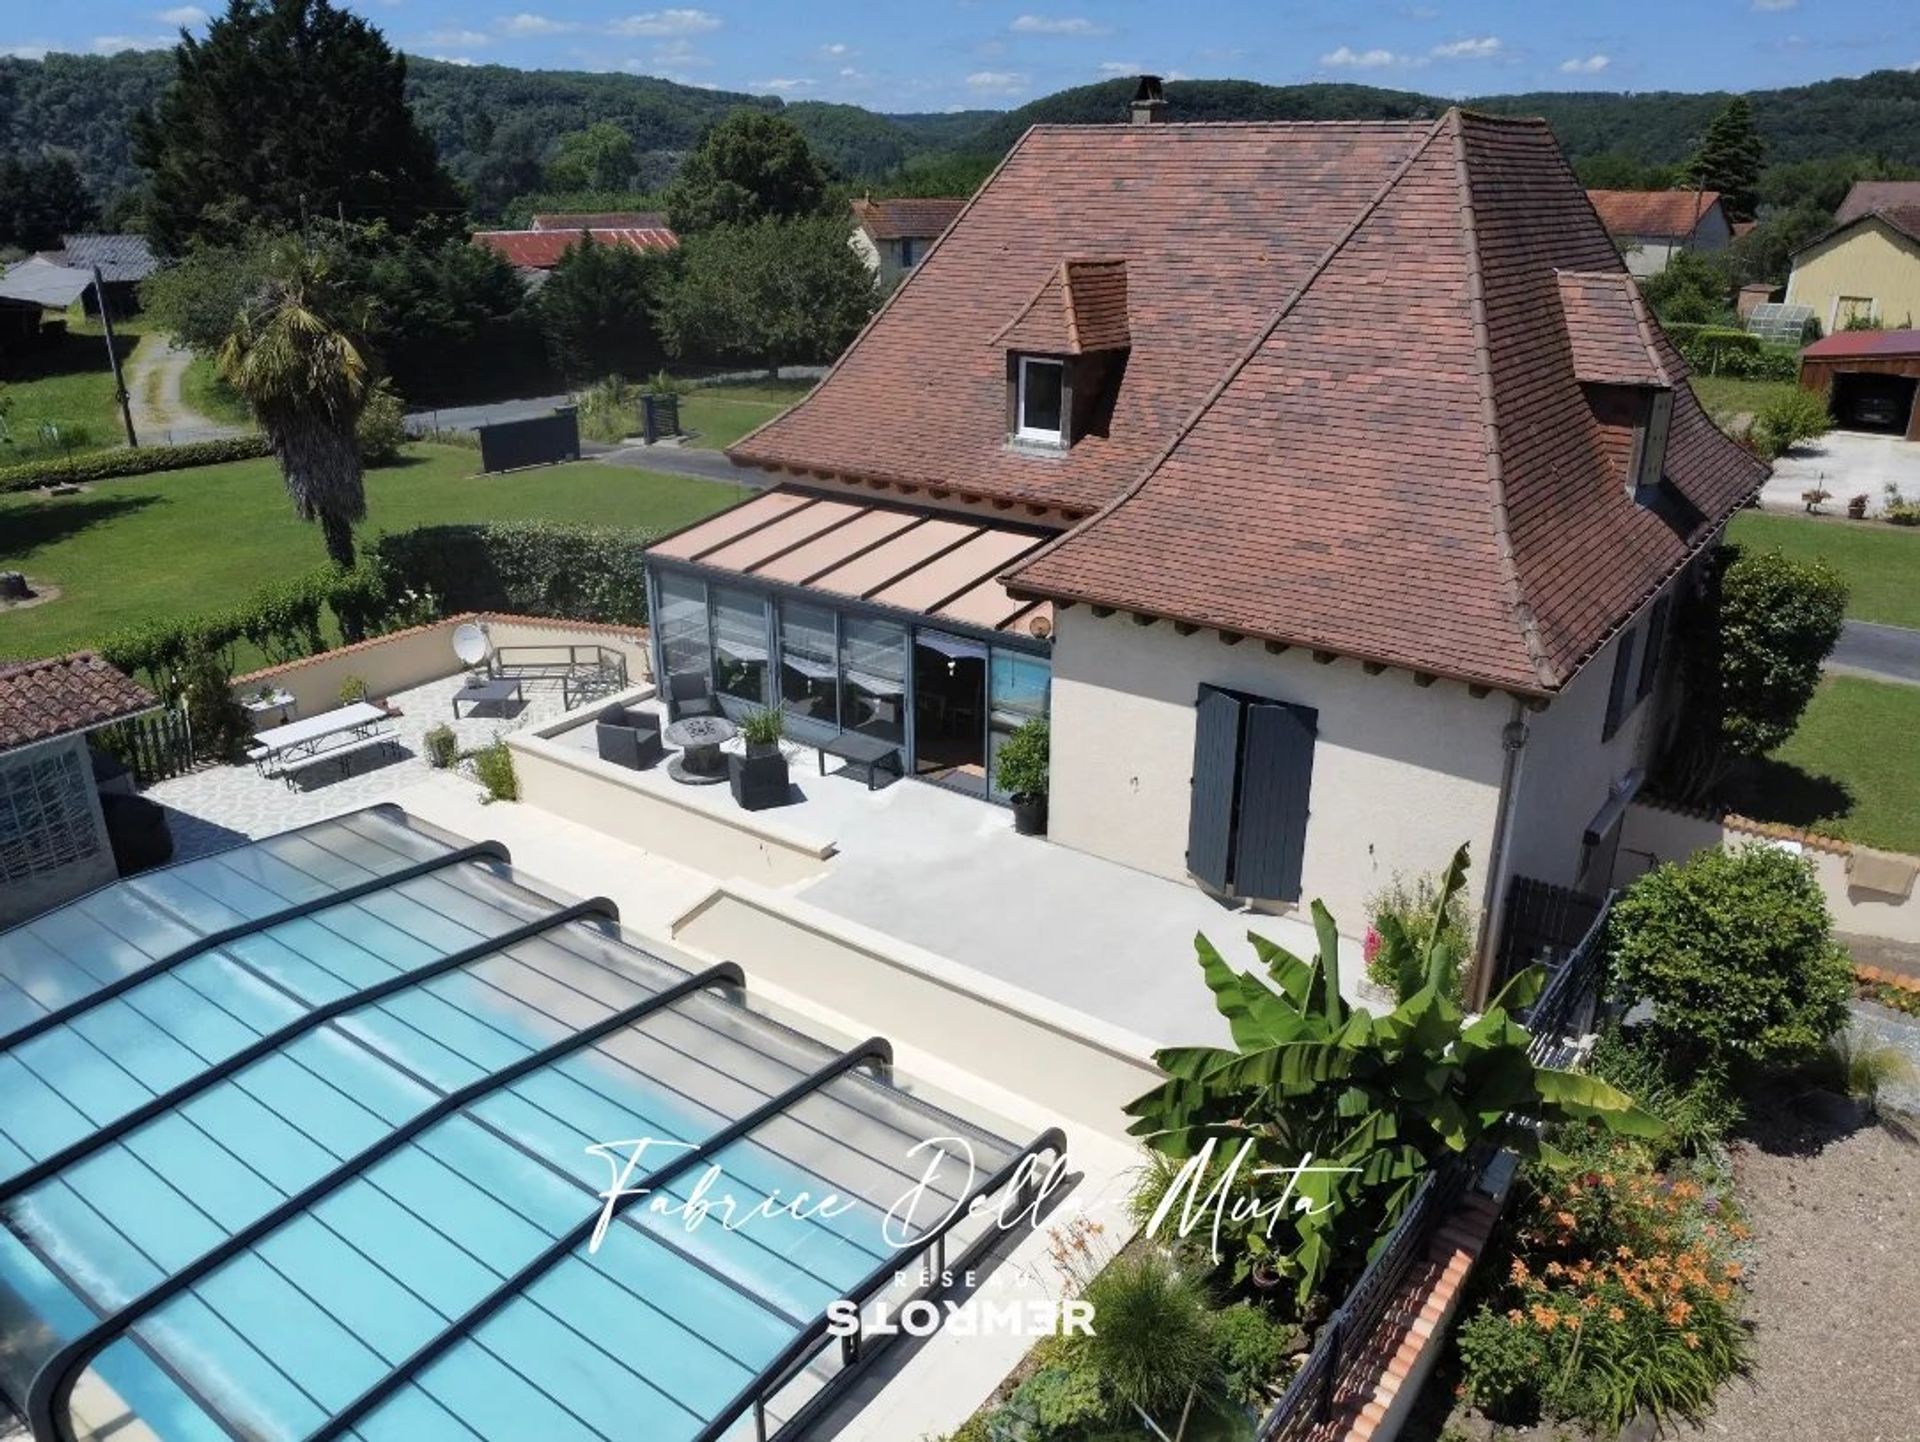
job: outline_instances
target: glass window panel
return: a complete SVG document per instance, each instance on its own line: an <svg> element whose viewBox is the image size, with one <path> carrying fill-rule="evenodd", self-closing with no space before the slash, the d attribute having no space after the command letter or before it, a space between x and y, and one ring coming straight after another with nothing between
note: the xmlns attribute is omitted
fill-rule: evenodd
<svg viewBox="0 0 1920 1442"><path fill-rule="evenodd" d="M1008 793L999 785L997 761L999 750L1014 731L1028 720L1048 714L1051 665L1048 657L995 648L991 658L989 714L989 767L992 795L998 799L1008 799Z"/></svg>
<svg viewBox="0 0 1920 1442"><path fill-rule="evenodd" d="M758 593L717 586L712 589L714 684L719 695L740 704L728 709L737 714L766 705L768 672L766 597Z"/></svg>
<svg viewBox="0 0 1920 1442"><path fill-rule="evenodd" d="M834 615L828 608L784 600L780 605L781 643L781 703L788 715L821 730L835 729L838 723L838 685Z"/></svg>
<svg viewBox="0 0 1920 1442"><path fill-rule="evenodd" d="M696 675L703 677L708 673L710 638L705 584L696 578L664 571L659 573L657 582L659 613L656 619L660 641L662 664L669 676Z"/></svg>
<svg viewBox="0 0 1920 1442"><path fill-rule="evenodd" d="M841 629L842 694L840 715L842 728L897 743L905 743L906 628L894 623L843 615Z"/></svg>
<svg viewBox="0 0 1920 1442"><path fill-rule="evenodd" d="M1019 434L1033 438L1058 440L1062 427L1063 368L1060 363L1023 359L1021 363Z"/></svg>

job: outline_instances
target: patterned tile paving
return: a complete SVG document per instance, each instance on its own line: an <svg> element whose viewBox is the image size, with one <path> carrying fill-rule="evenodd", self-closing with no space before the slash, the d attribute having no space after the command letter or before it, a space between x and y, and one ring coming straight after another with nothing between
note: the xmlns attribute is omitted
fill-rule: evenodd
<svg viewBox="0 0 1920 1442"><path fill-rule="evenodd" d="M143 794L167 807L178 860L188 859L249 839L277 833L339 812L375 804L420 781L427 766L423 737L427 730L443 722L452 726L463 751L486 745L499 736L546 721L562 713L559 681L528 681L523 684L524 702L474 709L463 705L460 719L453 718L451 701L465 678L458 674L397 693L390 699L401 710L393 725L399 751L374 749L346 759L346 775L333 765L314 766L291 790L281 779L260 777L250 765L216 765L154 785Z"/></svg>

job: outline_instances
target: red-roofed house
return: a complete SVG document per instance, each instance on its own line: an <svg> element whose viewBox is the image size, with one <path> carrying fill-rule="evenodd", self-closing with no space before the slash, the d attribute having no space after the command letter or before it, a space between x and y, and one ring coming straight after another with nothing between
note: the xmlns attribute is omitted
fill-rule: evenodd
<svg viewBox="0 0 1920 1442"><path fill-rule="evenodd" d="M782 706L797 739L857 733L890 745L907 774L998 797L998 746L1025 717L1050 711L1053 840L1270 910L1321 897L1357 933L1366 897L1395 876L1437 870L1461 841L1472 845L1480 915L1499 918L1512 875L1594 891L1608 882L1620 817L1671 718L1667 630L1702 556L1765 470L1712 426L1545 124L1451 112L1435 122L1033 127L810 396L733 447L732 458L782 475L778 487L649 551L657 672L675 705Z"/></svg>
<svg viewBox="0 0 1920 1442"><path fill-rule="evenodd" d="M89 651L62 657L0 666L0 929L114 879L117 873L96 788L86 737L91 730L155 709L156 699L144 688Z"/></svg>
<svg viewBox="0 0 1920 1442"><path fill-rule="evenodd" d="M1674 254L1684 250L1711 251L1723 249L1730 243L1734 232L1718 192L1686 190L1637 191L1591 190L1586 193L1603 225L1621 247L1630 273L1640 276L1659 274L1666 268Z"/></svg>
<svg viewBox="0 0 1920 1442"><path fill-rule="evenodd" d="M540 274L551 270L568 250L580 244L584 235L591 243L645 251L670 249L678 244L677 235L663 224L657 227L588 227L571 229L545 228L518 230L477 231L473 236L473 244L495 251L522 272Z"/></svg>
<svg viewBox="0 0 1920 1442"><path fill-rule="evenodd" d="M914 268L966 204L964 198L893 198L876 200L870 197L854 199L851 204L855 224L850 242L884 287L891 287L903 275Z"/></svg>

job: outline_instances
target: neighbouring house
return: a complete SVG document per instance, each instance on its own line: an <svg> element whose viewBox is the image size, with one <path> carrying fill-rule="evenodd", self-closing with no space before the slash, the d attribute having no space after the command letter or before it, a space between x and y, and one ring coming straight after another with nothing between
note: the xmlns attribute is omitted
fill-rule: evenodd
<svg viewBox="0 0 1920 1442"><path fill-rule="evenodd" d="M87 742L89 731L156 709L158 702L146 689L92 653L84 652L62 657L0 666L0 928L115 879L117 874Z"/></svg>
<svg viewBox="0 0 1920 1442"><path fill-rule="evenodd" d="M1714 428L1544 123L1450 111L1437 121L1033 127L809 397L731 448L734 460L786 476L772 491L658 543L647 555L656 672L670 701L744 712L777 705L799 741L857 733L895 746L906 774L993 799L999 746L1027 717L1050 714L1053 841L1280 913L1321 897L1356 935L1368 895L1394 877L1438 869L1462 841L1472 845L1484 957L1492 957L1513 880L1595 894L1610 878L1621 819L1673 715L1668 630L1701 556L1763 479L1765 467Z"/></svg>
<svg viewBox="0 0 1920 1442"><path fill-rule="evenodd" d="M97 267L105 299L114 316L134 315L140 310L138 286L160 267L145 236L133 234L78 234L63 236L61 250L41 253L52 264L81 271L90 277ZM98 313L99 297L90 289L82 294L88 315Z"/></svg>
<svg viewBox="0 0 1920 1442"><path fill-rule="evenodd" d="M851 244L883 287L890 287L915 266L966 205L965 198L897 198L875 199L869 196L851 201L854 223Z"/></svg>
<svg viewBox="0 0 1920 1442"><path fill-rule="evenodd" d="M1920 404L1916 404L1916 391L1920 389L1920 330L1899 330L1846 330L1826 337L1802 351L1799 380L1802 387L1826 397L1835 420L1843 426L1899 435L1920 442Z"/></svg>
<svg viewBox="0 0 1920 1442"><path fill-rule="evenodd" d="M659 231L672 233L666 214L659 212L559 212L537 213L530 217L531 229L538 231L623 230Z"/></svg>
<svg viewBox="0 0 1920 1442"><path fill-rule="evenodd" d="M515 267L532 288L541 284L567 251L583 242L620 247L643 252L676 248L679 238L663 224L640 226L581 226L571 229L551 228L475 231L471 243L495 251ZM606 218L660 220L659 216L591 217L587 220ZM542 216L535 219L557 220L555 216Z"/></svg>
<svg viewBox="0 0 1920 1442"><path fill-rule="evenodd" d="M1684 251L1717 251L1727 248L1735 233L1718 192L1681 190L1642 191L1590 190L1586 193L1607 232L1614 237L1624 256L1628 270L1637 277L1662 274L1675 254Z"/></svg>
<svg viewBox="0 0 1920 1442"><path fill-rule="evenodd" d="M1834 228L1794 253L1786 297L1787 303L1807 305L1829 334L1855 326L1911 327L1920 323L1920 182L1857 182L1837 214Z"/></svg>

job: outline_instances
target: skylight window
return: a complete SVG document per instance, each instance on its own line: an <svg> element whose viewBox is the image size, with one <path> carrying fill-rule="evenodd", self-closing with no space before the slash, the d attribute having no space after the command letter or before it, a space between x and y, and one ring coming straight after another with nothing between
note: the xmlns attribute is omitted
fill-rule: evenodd
<svg viewBox="0 0 1920 1442"><path fill-rule="evenodd" d="M1061 361L1022 357L1019 361L1015 434L1018 440L1058 445L1063 441L1064 366Z"/></svg>

